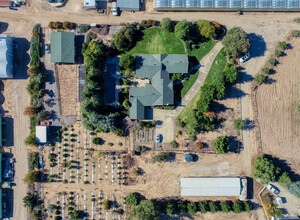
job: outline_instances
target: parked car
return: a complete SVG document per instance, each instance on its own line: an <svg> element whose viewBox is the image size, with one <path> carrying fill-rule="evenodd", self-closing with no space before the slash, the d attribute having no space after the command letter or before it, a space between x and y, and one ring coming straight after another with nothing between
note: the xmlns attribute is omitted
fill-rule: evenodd
<svg viewBox="0 0 300 220"><path fill-rule="evenodd" d="M50 53L50 46L47 42L45 45L45 49L48 54Z"/></svg>
<svg viewBox="0 0 300 220"><path fill-rule="evenodd" d="M50 125L50 121L41 121L40 124L42 126L49 126Z"/></svg>
<svg viewBox="0 0 300 220"><path fill-rule="evenodd" d="M195 162L195 156L193 154L185 153L184 154L184 162Z"/></svg>
<svg viewBox="0 0 300 220"><path fill-rule="evenodd" d="M268 190L277 195L280 193L273 185L269 184L268 183L267 188Z"/></svg>
<svg viewBox="0 0 300 220"><path fill-rule="evenodd" d="M116 2L113 2L112 4L112 8L113 16L118 16L119 15L117 6Z"/></svg>
<svg viewBox="0 0 300 220"><path fill-rule="evenodd" d="M43 170L44 166L43 157L42 155L39 155L39 164L41 169Z"/></svg>
<svg viewBox="0 0 300 220"><path fill-rule="evenodd" d="M161 143L162 139L162 135L161 134L157 134L156 137L156 143Z"/></svg>
<svg viewBox="0 0 300 220"><path fill-rule="evenodd" d="M242 63L249 59L251 57L249 52L248 54L247 54L239 59L240 62Z"/></svg>

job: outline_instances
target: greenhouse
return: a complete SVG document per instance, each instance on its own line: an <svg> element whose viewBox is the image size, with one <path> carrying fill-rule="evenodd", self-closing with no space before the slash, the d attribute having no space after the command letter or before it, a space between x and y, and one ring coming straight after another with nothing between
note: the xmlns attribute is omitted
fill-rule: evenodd
<svg viewBox="0 0 300 220"><path fill-rule="evenodd" d="M209 10L211 8L228 10L232 9L236 9L259 10L264 10L277 9L286 10L290 9L295 11L300 10L300 0L154 0L154 8L157 10L186 10L184 9L190 10L205 9Z"/></svg>

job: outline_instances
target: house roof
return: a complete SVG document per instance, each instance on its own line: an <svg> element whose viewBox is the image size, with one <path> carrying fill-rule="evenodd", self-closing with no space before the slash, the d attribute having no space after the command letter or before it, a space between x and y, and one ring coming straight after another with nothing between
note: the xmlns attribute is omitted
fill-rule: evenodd
<svg viewBox="0 0 300 220"><path fill-rule="evenodd" d="M40 143L46 143L47 141L47 126L36 126L36 138L39 144Z"/></svg>
<svg viewBox="0 0 300 220"><path fill-rule="evenodd" d="M136 57L136 76L140 78L146 78L151 79L151 84L148 84L144 87L134 87L130 89L130 96L129 101L131 102L130 115L130 119L145 119L144 106L150 106L173 105L174 103L173 81L170 78L170 73L188 73L188 55L177 55L155 54L137 54ZM139 102L135 101L138 100Z"/></svg>
<svg viewBox="0 0 300 220"><path fill-rule="evenodd" d="M125 9L140 10L140 0L117 0L117 7L119 7L121 9Z"/></svg>
<svg viewBox="0 0 300 220"><path fill-rule="evenodd" d="M241 187L240 178L236 177L182 177L181 180L181 196L239 196L241 192Z"/></svg>
<svg viewBox="0 0 300 220"><path fill-rule="evenodd" d="M75 63L75 34L72 32L53 32L50 34L51 50L51 62L56 63Z"/></svg>

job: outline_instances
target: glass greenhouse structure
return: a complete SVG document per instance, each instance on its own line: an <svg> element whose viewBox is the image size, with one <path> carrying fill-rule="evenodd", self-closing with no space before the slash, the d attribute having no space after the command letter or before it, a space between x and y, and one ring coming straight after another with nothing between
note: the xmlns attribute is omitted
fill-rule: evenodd
<svg viewBox="0 0 300 220"><path fill-rule="evenodd" d="M193 8L197 9L201 8L206 9L212 8L221 9L259 9L300 9L300 0L154 0L154 8L158 10L161 9L169 9L167 10L179 8L188 10Z"/></svg>

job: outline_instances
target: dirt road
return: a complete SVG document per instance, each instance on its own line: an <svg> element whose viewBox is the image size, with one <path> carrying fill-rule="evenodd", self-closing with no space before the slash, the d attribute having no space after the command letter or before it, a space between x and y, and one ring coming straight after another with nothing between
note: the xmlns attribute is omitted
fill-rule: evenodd
<svg viewBox="0 0 300 220"><path fill-rule="evenodd" d="M200 19L213 20L219 22L229 28L236 26L240 26L244 28L246 32L250 33L254 41L260 42L261 48L255 47L255 50L259 50L255 59L247 64L247 70L248 74L255 74L265 61L267 54L271 51L278 40L279 40L291 30L300 27L292 20L299 15L296 13L245 13L242 17L232 13L194 12L192 13L175 13L137 12L135 13L125 12L119 17L115 17L111 15L100 15L92 11L87 12L82 7L82 0L70 0L65 7L59 9L50 7L46 1L42 0L30 0L30 7L21 7L18 11L8 10L8 8L0 8L0 21L8 24L7 30L1 33L9 34L15 37L23 37L30 41L32 26L37 23L41 23L45 27L49 22L55 20L62 21L68 21L80 23L118 24L122 22L132 22L147 19L154 19L159 20L167 16L175 20L185 19L194 21ZM26 186L21 182L27 172L26 148L23 143L25 138L29 132L29 120L23 114L24 108L29 102L29 98L26 92L27 79L19 79L17 80L4 81L4 94L5 100L3 107L14 119L14 151L17 162L16 167L16 185L14 188L14 219L26 219L26 210L23 208L22 199L26 191ZM246 98L243 105L247 109L251 106ZM247 175L252 171L248 163L248 166ZM245 152L244 156L249 160L249 155ZM248 88L244 88L247 94Z"/></svg>

